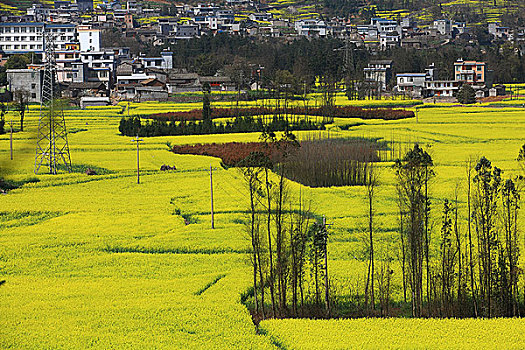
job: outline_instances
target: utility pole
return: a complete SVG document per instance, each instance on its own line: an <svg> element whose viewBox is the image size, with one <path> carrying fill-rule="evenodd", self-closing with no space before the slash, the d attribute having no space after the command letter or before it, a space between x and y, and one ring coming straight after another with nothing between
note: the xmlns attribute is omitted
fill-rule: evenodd
<svg viewBox="0 0 525 350"><path fill-rule="evenodd" d="M143 140L138 138L140 137L137 134L136 138L131 140L131 142L136 142L137 148L137 184L140 184L140 173L139 156L139 145Z"/></svg>
<svg viewBox="0 0 525 350"><path fill-rule="evenodd" d="M213 170L211 164L210 167L210 186L211 204L211 228L214 229L214 209L213 190Z"/></svg>
<svg viewBox="0 0 525 350"><path fill-rule="evenodd" d="M13 160L13 119L11 116L10 127L10 159Z"/></svg>

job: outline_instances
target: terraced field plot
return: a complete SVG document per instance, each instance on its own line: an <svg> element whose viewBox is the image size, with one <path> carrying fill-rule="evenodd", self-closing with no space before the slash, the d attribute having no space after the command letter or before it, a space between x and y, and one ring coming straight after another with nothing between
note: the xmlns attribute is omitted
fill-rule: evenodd
<svg viewBox="0 0 525 350"><path fill-rule="evenodd" d="M0 348L233 348L275 348L280 344L288 348L321 348L331 344L332 348L384 348L389 340L394 348L424 348L436 344L422 340L432 328L433 337L439 336L444 348L455 348L457 336L461 336L465 348L519 347L523 343L516 320L474 321L459 326L446 320L423 321L417 320L364 320L312 321L274 320L261 323L267 335L257 334L248 312L239 300L250 284L247 250L249 242L241 223L247 206L245 189L237 169L222 169L217 158L177 155L167 152L166 141L176 144L257 140L258 134L191 136L148 138L141 146L142 184L137 186L135 176L135 149L129 138L118 135L119 115L112 110L73 111L68 118L69 136L73 163L78 166L95 166L108 170L105 175L88 176L81 173L37 176L40 181L0 196L0 279L7 282L0 287ZM392 122L359 120L360 125L341 132L336 126L348 123L348 119L336 120L330 133L335 137L366 136L407 143L417 141L429 147L437 166L433 193L436 203L452 196L456 181L464 177L464 161L470 156L484 155L509 174L517 171L516 157L518 149L525 141L525 111L520 108L450 107L430 105L420 109L419 118ZM303 192L311 199L314 212L334 223L329 244L330 265L341 294L349 293L364 272L362 237L366 227L364 192L360 187L312 189L302 187ZM36 114L33 110L28 117L28 131L15 134L15 161L8 161L8 135L0 135L0 167L9 172L8 177L17 180L32 178ZM383 166L377 211L379 248L381 256L396 255L396 209L393 196L393 174L386 162ZM209 229L209 180L207 169L211 164L215 169L216 230ZM395 300L401 299L399 266L394 266ZM495 338L486 336L487 329L512 330ZM159 172L161 164L177 165L177 172ZM386 340L366 341L367 335ZM188 226L183 219L189 215L192 219ZM400 336L414 330L414 336Z"/></svg>

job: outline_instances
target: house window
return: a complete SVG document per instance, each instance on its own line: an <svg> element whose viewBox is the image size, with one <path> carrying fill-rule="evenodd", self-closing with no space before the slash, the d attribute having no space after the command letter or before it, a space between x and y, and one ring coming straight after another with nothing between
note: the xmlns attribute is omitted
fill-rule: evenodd
<svg viewBox="0 0 525 350"><path fill-rule="evenodd" d="M36 93L31 93L31 97L34 99L36 99Z"/></svg>
<svg viewBox="0 0 525 350"><path fill-rule="evenodd" d="M481 80L482 78L482 74L477 74L477 80Z"/></svg>
<svg viewBox="0 0 525 350"><path fill-rule="evenodd" d="M400 83L404 83L404 78L400 78Z"/></svg>
<svg viewBox="0 0 525 350"><path fill-rule="evenodd" d="M36 84L34 83L31 84L31 88L32 90L36 89Z"/></svg>

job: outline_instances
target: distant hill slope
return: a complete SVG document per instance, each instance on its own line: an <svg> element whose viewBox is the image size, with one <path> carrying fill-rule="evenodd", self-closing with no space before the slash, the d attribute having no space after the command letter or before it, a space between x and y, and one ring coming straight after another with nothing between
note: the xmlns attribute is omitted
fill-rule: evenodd
<svg viewBox="0 0 525 350"><path fill-rule="evenodd" d="M403 17L409 15L421 23L427 23L437 18L450 18L457 21L463 21L473 25L496 21L502 21L508 25L522 25L525 21L525 0L446 0L438 2L431 0L262 0L262 2L272 6L277 10L277 15L282 14L291 6L301 13L306 11L315 14L323 13L329 15L358 17L366 21L371 17L379 17L398 20ZM7 11L20 16L34 3L40 3L52 6L54 0L0 0L0 10ZM149 7L154 7L178 3L197 4L200 0L139 0ZM94 0L95 6L104 0Z"/></svg>
<svg viewBox="0 0 525 350"><path fill-rule="evenodd" d="M42 3L41 1L37 0L0 0L0 11L8 11L14 14L20 14L23 12L34 3Z"/></svg>

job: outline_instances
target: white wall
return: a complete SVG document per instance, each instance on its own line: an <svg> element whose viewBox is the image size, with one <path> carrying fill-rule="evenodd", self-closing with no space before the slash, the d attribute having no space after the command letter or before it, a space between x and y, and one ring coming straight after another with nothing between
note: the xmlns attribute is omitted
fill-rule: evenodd
<svg viewBox="0 0 525 350"><path fill-rule="evenodd" d="M82 52L95 51L100 51L101 43L100 30L96 29L79 29L78 34L80 45L80 49Z"/></svg>

